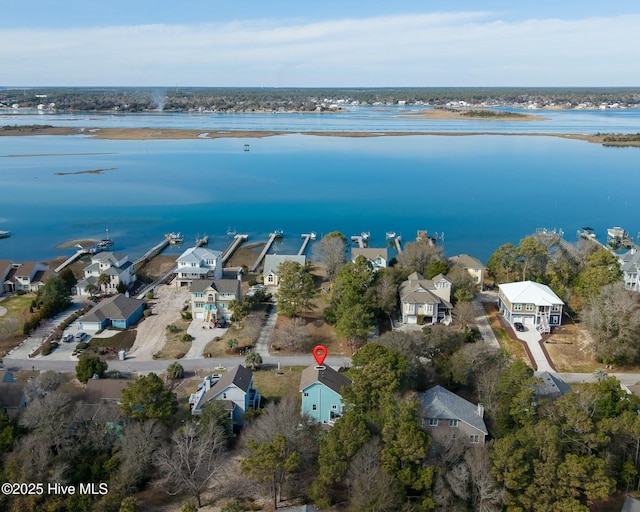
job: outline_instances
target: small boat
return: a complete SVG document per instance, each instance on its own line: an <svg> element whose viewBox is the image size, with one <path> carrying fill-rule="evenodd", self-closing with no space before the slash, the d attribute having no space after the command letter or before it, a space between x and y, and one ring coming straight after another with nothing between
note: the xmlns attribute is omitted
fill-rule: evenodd
<svg viewBox="0 0 640 512"><path fill-rule="evenodd" d="M165 238L167 238L170 244L173 245L177 245L182 243L184 239L180 232L172 232L171 233L165 234Z"/></svg>
<svg viewBox="0 0 640 512"><path fill-rule="evenodd" d="M315 232L311 232L310 235L310 240L312 241L316 241L317 237L316 233Z"/></svg>
<svg viewBox="0 0 640 512"><path fill-rule="evenodd" d="M5 230L0 230L0 238L9 238L11 235L11 231Z"/></svg>
<svg viewBox="0 0 640 512"><path fill-rule="evenodd" d="M96 247L101 250L107 250L114 246L114 244L113 240L109 238L106 238L101 240L96 243Z"/></svg>
<svg viewBox="0 0 640 512"><path fill-rule="evenodd" d="M278 229L273 232L276 238L283 238L284 236L284 231L280 229Z"/></svg>

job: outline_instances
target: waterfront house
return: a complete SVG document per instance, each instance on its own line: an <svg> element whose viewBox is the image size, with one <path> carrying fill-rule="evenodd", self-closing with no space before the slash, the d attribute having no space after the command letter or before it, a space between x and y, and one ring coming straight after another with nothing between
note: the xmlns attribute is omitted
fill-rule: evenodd
<svg viewBox="0 0 640 512"><path fill-rule="evenodd" d="M483 419L484 413L484 407L481 403L476 405L440 386L435 386L427 391L416 395L421 404L421 417L422 425L434 439L452 437L459 438L471 445L484 445L489 432Z"/></svg>
<svg viewBox="0 0 640 512"><path fill-rule="evenodd" d="M285 262L290 261L298 263L304 267L306 264L306 256L302 255L269 255L265 255L263 271L263 284L266 286L279 286L279 266Z"/></svg>
<svg viewBox="0 0 640 512"><path fill-rule="evenodd" d="M36 292L43 286L46 279L54 273L49 270L48 265L38 262L28 262L20 264L14 263L10 263L10 268L8 268L6 262L9 260L2 260L0 263L0 272L5 273L3 280L3 288L5 293L14 293L18 291Z"/></svg>
<svg viewBox="0 0 640 512"><path fill-rule="evenodd" d="M234 300L242 302L241 282L240 279L221 279L219 280L196 280L191 285L191 306L192 318L196 320L203 320L206 322L223 320L231 320L232 313L229 309L229 303Z"/></svg>
<svg viewBox="0 0 640 512"><path fill-rule="evenodd" d="M193 247L188 249L177 259L176 282L176 287L190 287L193 282L200 280L222 279L223 273L222 257L222 252L202 247Z"/></svg>
<svg viewBox="0 0 640 512"><path fill-rule="evenodd" d="M634 248L633 248L620 256L619 261L623 274L623 278L624 288L631 291L640 292L640 251L638 251Z"/></svg>
<svg viewBox="0 0 640 512"><path fill-rule="evenodd" d="M117 294L103 300L86 314L80 317L79 322L79 329L95 331L110 327L124 329L128 328L137 322L143 315L144 301L140 299L130 298L122 294Z"/></svg>
<svg viewBox="0 0 640 512"><path fill-rule="evenodd" d="M15 419L19 414L27 406L28 400L25 391L25 383L9 382L0 382L0 406L10 419Z"/></svg>
<svg viewBox="0 0 640 512"><path fill-rule="evenodd" d="M376 271L382 268L386 268L388 264L388 250L385 248L351 248L351 260L354 264L359 255L363 257L371 264L374 271Z"/></svg>
<svg viewBox="0 0 640 512"><path fill-rule="evenodd" d="M119 284L124 283L128 290L137 278L135 267L127 254L118 252L110 252L106 251L95 254L91 256L91 263L84 270L84 278L76 286L76 294L84 296L89 296L90 294L86 292L86 286L90 284L99 287L99 276L103 274L109 276L109 282L101 286L103 292L110 294L116 293Z"/></svg>
<svg viewBox="0 0 640 512"><path fill-rule="evenodd" d="M6 280L9 273L13 268L13 264L11 260L0 260L0 295L10 290L5 289Z"/></svg>
<svg viewBox="0 0 640 512"><path fill-rule="evenodd" d="M466 254L461 254L449 258L448 260L451 266L460 268L466 270L471 276L476 284L478 285L480 290L483 290L484 282L484 275L485 267L479 260Z"/></svg>
<svg viewBox="0 0 640 512"><path fill-rule="evenodd" d="M301 373L300 390L302 394L302 413L312 417L318 424L333 425L338 418L342 416L343 404L341 391L343 387L351 385L351 381L343 374L338 372L327 366L309 366Z"/></svg>
<svg viewBox="0 0 640 512"><path fill-rule="evenodd" d="M549 333L552 327L561 325L564 302L546 285L530 281L499 284L498 306L501 313L509 324L514 327L516 323L522 324L526 330L527 326L536 328L540 333Z"/></svg>
<svg viewBox="0 0 640 512"><path fill-rule="evenodd" d="M402 317L402 324L422 324L451 323L451 312L453 308L450 302L451 282L440 273L431 280L425 279L421 274L414 272L399 287Z"/></svg>
<svg viewBox="0 0 640 512"><path fill-rule="evenodd" d="M197 393L191 397L192 414L199 415L204 407L213 400L222 400L226 410L228 410L234 426L241 427L244 423L243 416L248 409L258 409L260 405L260 396L258 390L253 387L253 373L241 365L240 365L216 379L210 379L204 393ZM198 390L201 392L203 388Z"/></svg>

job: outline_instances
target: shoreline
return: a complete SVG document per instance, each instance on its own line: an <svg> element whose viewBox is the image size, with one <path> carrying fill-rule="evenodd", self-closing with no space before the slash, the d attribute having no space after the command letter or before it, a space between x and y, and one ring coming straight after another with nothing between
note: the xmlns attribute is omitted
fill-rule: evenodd
<svg viewBox="0 0 640 512"><path fill-rule="evenodd" d="M590 134L529 132L524 133L483 131L475 132L417 131L381 132L359 131L304 131L254 130L219 130L206 132L202 130L186 129L119 128L77 128L57 127L35 128L26 127L22 130L0 130L0 136L36 136L41 135L66 136L81 135L94 138L108 140L188 140L192 139L211 140L222 138L237 138L242 139L261 138L286 135L304 135L330 137L352 137L356 138L369 137L416 136L476 136L480 135L554 137L584 141L608 146L625 147L640 147L640 141L606 141L613 134Z"/></svg>

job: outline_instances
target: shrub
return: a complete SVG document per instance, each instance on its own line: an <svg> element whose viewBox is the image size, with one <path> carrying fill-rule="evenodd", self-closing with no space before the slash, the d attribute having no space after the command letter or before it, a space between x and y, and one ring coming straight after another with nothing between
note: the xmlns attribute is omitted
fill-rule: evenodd
<svg viewBox="0 0 640 512"><path fill-rule="evenodd" d="M154 297L154 295L153 291L149 291L145 296L147 300L152 300Z"/></svg>
<svg viewBox="0 0 640 512"><path fill-rule="evenodd" d="M167 332L171 333L175 333L179 331L180 329L174 324L168 324L166 327Z"/></svg>
<svg viewBox="0 0 640 512"><path fill-rule="evenodd" d="M180 512L197 512L197 506L190 502L187 502L182 505Z"/></svg>
<svg viewBox="0 0 640 512"><path fill-rule="evenodd" d="M184 320L191 320L192 318L192 313L188 311L187 312L183 312L182 315L181 315Z"/></svg>
<svg viewBox="0 0 640 512"><path fill-rule="evenodd" d="M192 340L192 336L190 334L186 333L182 336L182 341L189 342L193 341Z"/></svg>
<svg viewBox="0 0 640 512"><path fill-rule="evenodd" d="M50 343L46 343L42 346L41 353L42 355L46 356L50 354L54 349L58 347L58 343L56 342L48 342Z"/></svg>
<svg viewBox="0 0 640 512"><path fill-rule="evenodd" d="M78 344L77 342L76 349L79 350L84 350L88 348L89 346L89 344L85 342L79 342Z"/></svg>
<svg viewBox="0 0 640 512"><path fill-rule="evenodd" d="M143 313L144 317L146 318L152 315L152 310L150 309L145 309Z"/></svg>
<svg viewBox="0 0 640 512"><path fill-rule="evenodd" d="M174 361L167 369L167 377L173 379L179 379L183 378L184 374L184 368L179 363L175 362Z"/></svg>
<svg viewBox="0 0 640 512"><path fill-rule="evenodd" d="M254 286L254 285L258 284L258 282L256 278L253 278L249 280L248 283L249 286Z"/></svg>

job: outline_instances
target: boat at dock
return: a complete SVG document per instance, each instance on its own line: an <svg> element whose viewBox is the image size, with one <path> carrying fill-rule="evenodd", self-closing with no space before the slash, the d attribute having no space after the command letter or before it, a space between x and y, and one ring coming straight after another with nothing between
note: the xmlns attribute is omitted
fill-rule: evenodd
<svg viewBox="0 0 640 512"><path fill-rule="evenodd" d="M5 230L0 230L0 238L9 238L11 235L11 231Z"/></svg>
<svg viewBox="0 0 640 512"><path fill-rule="evenodd" d="M617 226L615 227L607 229L607 245L613 249L617 250L621 248L629 248L633 247L633 238L622 228Z"/></svg>
<svg viewBox="0 0 640 512"><path fill-rule="evenodd" d="M180 232L173 232L165 234L165 237L171 245L176 245L181 244L184 240L184 238Z"/></svg>
<svg viewBox="0 0 640 512"><path fill-rule="evenodd" d="M108 250L114 246L115 245L112 239L108 238L106 238L101 240L96 243L96 248L100 251L104 251Z"/></svg>

